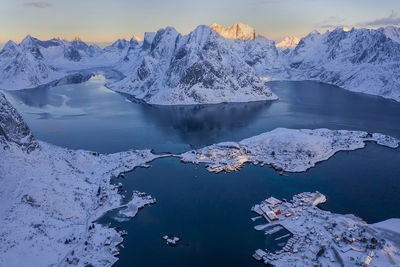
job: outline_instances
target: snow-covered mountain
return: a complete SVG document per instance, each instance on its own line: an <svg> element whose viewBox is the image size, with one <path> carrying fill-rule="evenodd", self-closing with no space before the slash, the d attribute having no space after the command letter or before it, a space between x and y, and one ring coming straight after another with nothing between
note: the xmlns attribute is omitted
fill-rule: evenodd
<svg viewBox="0 0 400 267"><path fill-rule="evenodd" d="M238 54L246 63L254 69L259 77L274 76L274 78L281 77L287 77L287 71L286 73L284 62L280 53L276 46L274 41L266 39L267 38L261 36L257 36L253 41L249 41L237 40L231 43L231 50Z"/></svg>
<svg viewBox="0 0 400 267"><path fill-rule="evenodd" d="M295 36L289 36L287 37L286 37L278 43L277 42L276 47L283 49L293 48L297 46L300 41L300 38Z"/></svg>
<svg viewBox="0 0 400 267"><path fill-rule="evenodd" d="M248 64L254 68L259 76L267 80L314 80L336 85L348 90L380 96L400 101L400 66L399 62L400 52L400 28L390 26L385 28L375 29L354 29L340 28L321 34L315 31L300 40L293 38L287 38L275 45L270 44L273 41L263 40L261 45L259 36L253 41L242 41L246 43L245 49L240 48L240 41L235 49L243 49L244 53L240 53ZM291 49L283 49L288 46Z"/></svg>
<svg viewBox="0 0 400 267"><path fill-rule="evenodd" d="M132 39L138 42L143 42L144 38L140 37L136 35L133 35L131 39Z"/></svg>
<svg viewBox="0 0 400 267"><path fill-rule="evenodd" d="M149 150L133 150L111 154L101 154L94 152L79 150L71 150L55 146L36 140L18 113L6 99L4 95L0 93L0 232L0 266L68 266L72 265L83 266L112 266L118 259L118 246L123 240L120 233L115 229L94 222L103 214L114 209L128 207L121 201L122 197L118 192L118 187L112 184L110 179L144 164L161 156L152 154ZM132 200L128 203L129 207L137 210L148 204L150 199L142 194L134 194Z"/></svg>
<svg viewBox="0 0 400 267"><path fill-rule="evenodd" d="M133 70L137 69L143 57L149 49L152 41L156 33L145 33L144 40L139 42L134 36L131 40L127 43L125 48L121 52L120 56L116 64L114 64L114 68L127 76L129 76Z"/></svg>
<svg viewBox="0 0 400 267"><path fill-rule="evenodd" d="M18 45L11 41L9 41L0 52L0 88L12 90L15 89L19 89L36 86L56 79L64 75L64 74L57 71L54 67L50 66L44 62L43 56L38 47L30 46L26 43Z"/></svg>
<svg viewBox="0 0 400 267"><path fill-rule="evenodd" d="M104 50L105 52L114 53L119 53L124 50L128 47L129 43L127 40L123 39L119 39L109 46L105 47Z"/></svg>
<svg viewBox="0 0 400 267"><path fill-rule="evenodd" d="M45 42L35 39L33 43L37 46L44 57L44 61L48 64L58 69L67 71L101 67L110 67L117 63L121 57L125 55L128 47L127 44L130 43L125 40L118 40L111 45L102 49L96 45L89 45L78 39L76 39L70 42L68 41L57 39L53 39Z"/></svg>
<svg viewBox="0 0 400 267"><path fill-rule="evenodd" d="M160 30L153 36L146 36L140 51L148 51L140 60L141 63L134 68L133 65L125 79L110 85L112 89L130 94L149 103L158 104L187 104L233 102L242 102L275 99L276 97L264 83L259 78L253 68L251 68L237 51L231 49L236 47L236 42L222 37L208 26L198 26L194 31L184 37L171 27Z"/></svg>
<svg viewBox="0 0 400 267"><path fill-rule="evenodd" d="M400 43L400 28L392 26L388 26L384 28L384 32L386 36L396 42Z"/></svg>
<svg viewBox="0 0 400 267"><path fill-rule="evenodd" d="M314 80L336 85L352 91L382 96L400 101L400 63L400 28L390 27L375 29L347 29L341 28L321 34L317 32L311 33L299 41L295 38L288 38L278 44L261 36L255 37L255 30L247 25L238 23L226 29L219 25L200 26L188 35L181 35L171 27L154 32L145 34L143 40L134 37L130 40L119 40L102 50L96 45L88 45L78 39L71 42L58 39L43 41L28 36L19 44L9 41L0 52L0 88L11 90L33 87L58 79L72 72L90 68L103 67L115 68L127 77L123 80L107 85L112 89L130 94L149 103L164 104L192 104L199 103L240 102L270 99L275 97L263 82L273 80Z"/></svg>
<svg viewBox="0 0 400 267"><path fill-rule="evenodd" d="M303 38L292 52L287 55L287 67L290 74L289 79L294 80L316 80L340 86L348 90L382 96L400 101L400 44L392 39L387 37L386 29L383 28L375 30L367 29L354 29L346 31L340 27L335 30L321 34L314 32Z"/></svg>
<svg viewBox="0 0 400 267"><path fill-rule="evenodd" d="M225 28L222 26L218 24L215 23L210 26L213 30L217 32L223 37L229 39L253 40L254 40L256 36L255 33L255 29L250 26L246 24L241 23L237 23L233 25L230 27Z"/></svg>
<svg viewBox="0 0 400 267"><path fill-rule="evenodd" d="M114 49L102 49L96 45L89 45L78 39L71 42L59 39L53 39L46 41L39 40L28 35L19 45L10 40L0 52L0 89L13 90L35 87L39 85L47 83L60 78L68 74L68 72L95 67L108 67L116 63L124 54L124 50L118 46Z"/></svg>

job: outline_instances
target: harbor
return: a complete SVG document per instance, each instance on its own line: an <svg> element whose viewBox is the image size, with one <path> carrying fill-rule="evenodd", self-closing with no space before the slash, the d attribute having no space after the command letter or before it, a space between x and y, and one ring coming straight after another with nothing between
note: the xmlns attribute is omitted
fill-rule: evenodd
<svg viewBox="0 0 400 267"><path fill-rule="evenodd" d="M291 201L281 201L273 197L268 198L252 207L252 211L262 216L267 224L262 227L254 227L259 231L263 231L266 236L273 235L283 229L289 233L274 238L276 242L287 239L280 249L275 250L267 249L257 249L253 255L253 258L267 265L278 266L352 266L356 265L365 266L389 266L399 261L396 250L396 242L382 239L379 230L369 225L356 216L335 214L318 208L318 204L326 202L326 197L319 192L311 193L306 192L294 196Z"/></svg>

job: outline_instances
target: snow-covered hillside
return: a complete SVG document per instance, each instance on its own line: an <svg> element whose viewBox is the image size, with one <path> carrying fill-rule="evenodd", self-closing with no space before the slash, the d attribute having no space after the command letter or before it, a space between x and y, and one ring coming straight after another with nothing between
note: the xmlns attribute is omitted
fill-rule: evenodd
<svg viewBox="0 0 400 267"><path fill-rule="evenodd" d="M295 36L287 36L289 37L285 37L283 40L276 44L276 47L283 49L293 48L297 46L300 41L300 38Z"/></svg>
<svg viewBox="0 0 400 267"><path fill-rule="evenodd" d="M322 34L314 32L303 38L296 47L293 52L287 55L288 70L290 74L288 80L315 80L336 85L352 91L382 96L400 101L400 43L395 41L396 35L392 34L390 38L386 35L384 27L378 30L362 29L354 29L347 31L341 28L338 28L333 31Z"/></svg>
<svg viewBox="0 0 400 267"><path fill-rule="evenodd" d="M17 46L13 41L9 41L0 52L0 88L3 89L13 90L38 86L38 85L52 81L65 75L64 73L59 71L55 68L45 63L39 49L35 49L34 47L24 47L22 44Z"/></svg>
<svg viewBox="0 0 400 267"><path fill-rule="evenodd" d="M226 172L235 171L242 167L246 163L263 164L268 164L276 169L291 172L301 172L313 167L317 163L328 159L339 151L346 151L353 150L365 147L365 142L372 141L378 144L392 148L398 148L400 140L384 135L377 133L372 134L362 131L333 130L325 129L313 129L315 130L303 129L299 130L295 129L276 128L278 129L245 139L239 142L225 142L194 150L181 154L182 161L196 163L206 163L208 170L213 172L228 171Z"/></svg>
<svg viewBox="0 0 400 267"><path fill-rule="evenodd" d="M255 70L257 75L261 77L269 76L274 73L274 77L280 76L287 77L287 74L283 60L281 58L280 52L277 48L274 41L273 41L261 36L257 36L253 41L246 40L242 40L238 39L234 40L226 40L226 45L228 45L232 53L243 60L251 67Z"/></svg>
<svg viewBox="0 0 400 267"><path fill-rule="evenodd" d="M95 45L89 45L78 39L71 42L59 39L53 39L46 41L39 40L28 35L19 45L10 40L4 47L0 53L0 89L15 90L35 87L39 85L45 84L65 76L72 72L90 68L106 67L110 67L116 64L120 59L126 55L128 49L128 45L124 45L123 41L119 40L109 47L107 47L103 50L99 47Z"/></svg>
<svg viewBox="0 0 400 267"><path fill-rule="evenodd" d="M102 49L95 45L88 45L78 39L71 42L58 39L43 41L28 36L19 44L9 41L0 53L0 88L10 90L34 87L62 77L70 72L99 67L108 67L118 70L127 77L123 80L107 85L112 89L130 94L137 98L149 103L160 104L184 104L255 101L259 100L276 99L264 82L272 80L314 80L336 85L352 91L381 96L400 101L400 28L390 27L375 29L346 29L340 28L321 34L314 31L299 41L295 38L288 38L278 44L261 36L255 37L255 30L246 24L236 24L228 28L215 24L210 27L201 25L187 35L181 35L171 26L154 33L146 33L142 41L134 36L130 41L118 40L112 45Z"/></svg>
<svg viewBox="0 0 400 267"><path fill-rule="evenodd" d="M108 86L112 89L130 94L149 103L156 104L187 104L254 101L277 99L276 97L265 84L259 78L253 68L249 66L241 56L231 48L236 48L235 40L224 39L217 33L207 26L200 26L184 37L170 26L157 32L150 44L146 38L140 51L146 50L145 55L140 58L140 65L128 63L132 68L129 72L125 69L126 78Z"/></svg>
<svg viewBox="0 0 400 267"><path fill-rule="evenodd" d="M384 28L384 32L387 37L398 43L400 43L400 28L392 26L388 26Z"/></svg>
<svg viewBox="0 0 400 267"><path fill-rule="evenodd" d="M143 165L159 156L152 154L150 150L130 151L106 155L93 152L68 150L35 140L27 125L23 122L22 118L6 99L0 93L0 225L0 266L68 266L72 263L81 266L111 266L117 259L118 250L117 245L123 241L116 230L93 222L106 211L123 206L117 186L110 184L111 177ZM134 194L134 202L130 202L128 208L139 208L148 203L148 197L142 194Z"/></svg>

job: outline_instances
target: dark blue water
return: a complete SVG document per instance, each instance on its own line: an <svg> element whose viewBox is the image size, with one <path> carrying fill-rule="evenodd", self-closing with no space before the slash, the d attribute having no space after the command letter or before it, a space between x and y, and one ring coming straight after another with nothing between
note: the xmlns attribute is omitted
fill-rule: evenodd
<svg viewBox="0 0 400 267"><path fill-rule="evenodd" d="M172 265L179 266L260 266L251 256L256 249L261 248L271 249L277 245L271 238L267 239L262 232L255 231L253 226L265 223L261 220L254 222L249 218L258 216L249 209L254 205L269 196L290 199L294 194L317 190L327 195L329 201L321 207L342 214L352 213L362 217L370 223L393 217L400 217L400 180L400 151L385 148L370 143L364 150L339 153L329 160L321 163L306 173L292 174L281 176L271 168L248 165L238 173L221 174L212 174L207 172L202 165L183 164L177 159L171 158L154 161L150 169L138 169L128 175L123 182L127 190L138 190L148 192L157 198L157 204L143 209L133 221L119 223L111 220L112 224L128 230L129 234L124 243L125 248L121 250L120 262L116 266L129 266L133 264L152 266ZM176 248L167 247L160 236L170 233L183 237L183 244ZM271 237L276 238L279 234Z"/></svg>
<svg viewBox="0 0 400 267"><path fill-rule="evenodd" d="M227 140L237 141L278 127L297 128L314 128L323 127L335 129L356 129L380 132L400 137L400 104L393 101L371 96L352 93L337 87L314 82L275 82L269 85L280 98L278 101L231 104L185 106L155 106L132 103L124 96L107 89L104 85L106 81L105 74L112 80L112 74L98 71L98 75L83 83L10 92L5 92L7 97L23 115L37 138L65 147L87 149L102 152L115 152L133 148L153 148L157 151L177 152L186 150L190 147L199 147Z"/></svg>
<svg viewBox="0 0 400 267"><path fill-rule="evenodd" d="M118 266L158 266L162 265L195 266L211 265L260 266L251 256L255 249L270 246L271 240L267 240L262 233L254 230L254 226L263 222L253 222L249 219L257 215L250 212L250 207L271 195L289 199L295 193L318 190L328 196L328 201L323 208L339 213L353 213L371 223L393 217L400 217L400 151L369 144L365 149L349 152L342 152L305 173L281 176L270 168L248 165L238 173L222 174L212 174L207 172L202 165L182 164L175 157L153 161L149 169L140 168L129 174L123 182L126 190L140 190L151 194L157 198L157 204L141 210L133 221L118 222L106 217L102 219L128 230L129 234L125 240ZM132 148L153 148L157 151L177 152L222 141L243 139L278 127L297 128L309 128L356 129L385 133L400 138L400 104L389 100L349 92L336 87L313 82L282 82L270 83L273 90L281 99L277 101L252 103L178 107L162 107L132 103L124 96L110 91L104 87L104 72L82 83L7 93L7 97L14 103L38 138L62 146L108 152L120 151ZM173 248L166 246L161 236L169 233L181 236L183 240L179 247Z"/></svg>

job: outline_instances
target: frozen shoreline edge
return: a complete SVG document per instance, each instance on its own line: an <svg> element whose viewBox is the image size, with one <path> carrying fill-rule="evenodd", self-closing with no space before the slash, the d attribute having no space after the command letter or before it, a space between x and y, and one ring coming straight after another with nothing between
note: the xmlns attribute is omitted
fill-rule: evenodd
<svg viewBox="0 0 400 267"><path fill-rule="evenodd" d="M238 171L243 167L245 163L262 164L260 166L269 165L278 171L287 172L303 172L313 167L320 162L326 161L338 152L343 151L352 151L366 147L366 143L371 142L394 149L398 148L400 140L389 136L377 133L372 134L364 131L317 129L312 130L306 129L296 129L276 128L274 130L236 142L223 142L180 154L182 161L188 163L205 163L208 171L217 173L223 171L227 172Z"/></svg>
<svg viewBox="0 0 400 267"><path fill-rule="evenodd" d="M317 205L327 201L326 196L318 192L313 193L305 192L295 195L288 201L270 197L253 206L251 210L265 220L266 224L256 226L256 230L263 232L267 235L275 233L275 228L280 227L290 233L279 238L291 237L278 249L272 252L267 249L257 249L253 256L258 261L277 266L309 266L314 265L329 266L346 266L361 265L365 266L371 263L375 266L387 266L400 261L398 239L400 235L400 218L395 218L372 224L368 224L359 217L352 214L339 214L321 209Z"/></svg>

